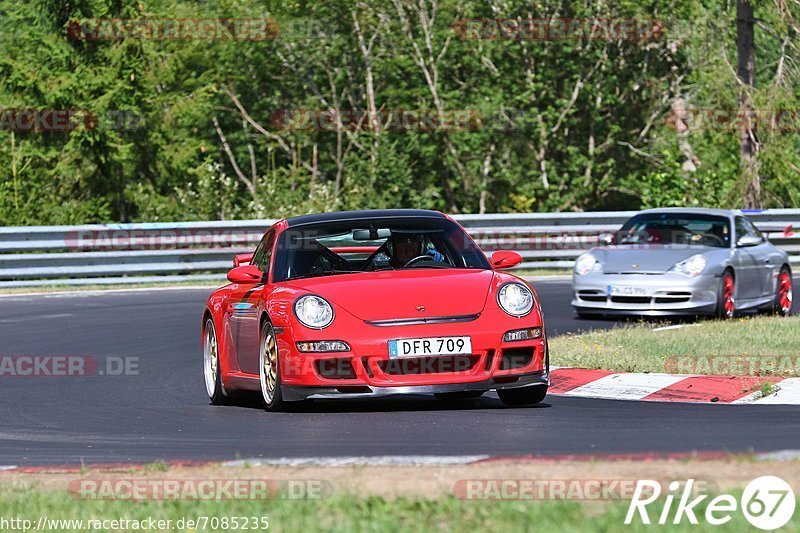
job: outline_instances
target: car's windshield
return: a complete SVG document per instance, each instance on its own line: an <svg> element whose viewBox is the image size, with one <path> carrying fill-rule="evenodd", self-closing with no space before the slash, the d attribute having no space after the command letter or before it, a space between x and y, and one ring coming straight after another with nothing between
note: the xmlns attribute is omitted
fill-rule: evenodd
<svg viewBox="0 0 800 533"><path fill-rule="evenodd" d="M648 244L679 245L698 245L716 247L729 247L731 235L729 219L723 217L711 215L676 213L648 213L635 216L626 222L616 236L615 243L621 245Z"/></svg>
<svg viewBox="0 0 800 533"><path fill-rule="evenodd" d="M277 282L290 279L382 270L413 269L429 268L433 269L460 268L489 269L490 265L482 252L459 226L448 219L438 218L383 218L341 221L307 224L289 228L282 233L277 244L273 280Z"/></svg>

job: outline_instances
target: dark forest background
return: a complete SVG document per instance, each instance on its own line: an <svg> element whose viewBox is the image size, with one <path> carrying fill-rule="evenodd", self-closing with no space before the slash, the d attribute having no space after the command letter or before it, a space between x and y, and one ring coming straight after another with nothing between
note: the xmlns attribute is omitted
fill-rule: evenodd
<svg viewBox="0 0 800 533"><path fill-rule="evenodd" d="M462 213L632 209L655 206L800 207L800 3L796 0L682 0L531 2L498 0L228 1L1 0L0 5L0 120L0 215L1 225L282 217L302 213L360 208L419 207ZM94 19L275 19L277 34L265 40L125 38L104 41L75 37L75 21ZM476 35L464 21L483 19L655 19L664 33L639 39L587 38L539 40L514 39L485 27ZM22 110L77 110L91 118L66 131L22 131L8 121ZM465 111L471 117L468 128L399 128L383 122L402 111L443 119ZM315 129L321 114L363 117L361 124ZM759 123L724 119L758 111Z"/></svg>

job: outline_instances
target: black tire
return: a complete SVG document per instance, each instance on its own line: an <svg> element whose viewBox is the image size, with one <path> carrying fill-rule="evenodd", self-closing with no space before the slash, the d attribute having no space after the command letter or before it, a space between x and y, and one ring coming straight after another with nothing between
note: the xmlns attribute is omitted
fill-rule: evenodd
<svg viewBox="0 0 800 533"><path fill-rule="evenodd" d="M720 283L717 294L717 304L715 312L716 317L722 319L732 319L735 315L735 274L729 269L724 271L720 278ZM730 280L731 285L728 287L728 280ZM730 290L730 295L727 291Z"/></svg>
<svg viewBox="0 0 800 533"><path fill-rule="evenodd" d="M788 266L784 265L781 269L779 275L776 289L775 300L772 307L772 311L776 314L782 316L787 316L791 314L793 300L793 284L791 272ZM787 302L784 298L784 282L788 283L788 294L785 295L788 300Z"/></svg>
<svg viewBox="0 0 800 533"><path fill-rule="evenodd" d="M460 392L438 393L434 393L435 399L443 401L452 401L474 399L481 397L486 391L458 391Z"/></svg>
<svg viewBox="0 0 800 533"><path fill-rule="evenodd" d="M287 406L286 402L282 399L281 388L281 374L280 363L277 350L277 342L272 324L266 319L261 326L259 341L259 373L261 388L261 395L267 410L273 412L277 412L285 410ZM270 351L269 367L265 366L268 351ZM274 364L274 375L271 380L268 378ZM270 352L274 349L274 353Z"/></svg>
<svg viewBox="0 0 800 533"><path fill-rule="evenodd" d="M219 360L219 346L212 317L208 317L205 322L204 329L204 378L206 382L206 390L212 405L224 405L228 403L221 380L221 374ZM210 362L213 358L214 363Z"/></svg>
<svg viewBox="0 0 800 533"><path fill-rule="evenodd" d="M548 390L548 386L544 385L531 386L513 389L500 390L496 391L500 399L505 405L514 406L531 405L541 403L545 398Z"/></svg>

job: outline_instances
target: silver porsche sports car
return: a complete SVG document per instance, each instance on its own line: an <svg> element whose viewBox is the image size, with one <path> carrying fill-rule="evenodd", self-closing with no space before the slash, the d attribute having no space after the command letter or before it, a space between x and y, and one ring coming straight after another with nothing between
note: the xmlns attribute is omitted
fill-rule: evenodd
<svg viewBox="0 0 800 533"><path fill-rule="evenodd" d="M706 209L665 208L644 211L630 218L616 234L603 236L600 245L581 255L576 261L573 276L574 297L572 304L579 317L590 315L645 315L650 316L703 314L729 318L739 311L768 309L783 315L790 314L792 305L792 274L787 254L770 243L750 220L737 211Z"/></svg>

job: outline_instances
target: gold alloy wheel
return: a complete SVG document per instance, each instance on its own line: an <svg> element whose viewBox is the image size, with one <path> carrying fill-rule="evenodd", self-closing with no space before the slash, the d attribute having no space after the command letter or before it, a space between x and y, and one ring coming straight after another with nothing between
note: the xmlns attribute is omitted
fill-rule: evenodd
<svg viewBox="0 0 800 533"><path fill-rule="evenodd" d="M267 404L271 404L274 398L277 384L277 378L278 360L277 362L278 351L273 329L268 323L262 326L261 360L261 387L264 400Z"/></svg>

